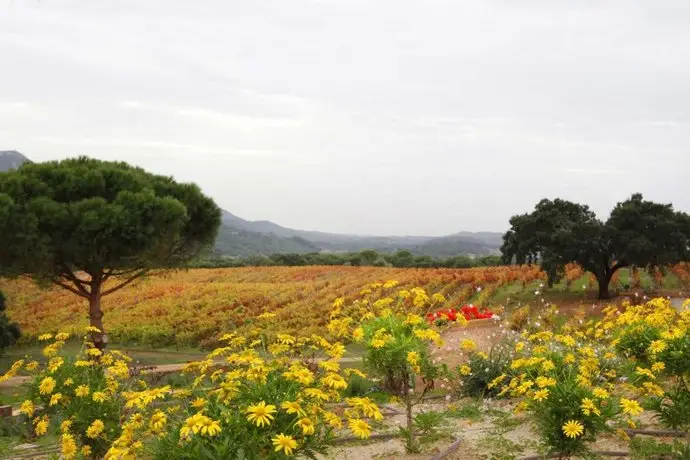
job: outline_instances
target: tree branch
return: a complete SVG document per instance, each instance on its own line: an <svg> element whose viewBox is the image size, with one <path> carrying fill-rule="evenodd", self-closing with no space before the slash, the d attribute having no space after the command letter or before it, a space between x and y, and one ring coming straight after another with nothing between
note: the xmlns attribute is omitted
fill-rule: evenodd
<svg viewBox="0 0 690 460"><path fill-rule="evenodd" d="M77 295L88 299L91 296L85 290L81 291L76 289L76 288L57 280L53 280L53 283L58 286L65 289L70 291Z"/></svg>
<svg viewBox="0 0 690 460"><path fill-rule="evenodd" d="M624 261L617 261L615 265L609 269L610 273L615 273L618 269L626 267L629 265Z"/></svg>
<svg viewBox="0 0 690 460"><path fill-rule="evenodd" d="M90 296L90 293L85 287L88 283L80 279L71 271L67 265L61 264L63 272L60 275L69 280L74 284L76 288L86 296Z"/></svg>
<svg viewBox="0 0 690 460"><path fill-rule="evenodd" d="M143 269L131 277L127 280L112 288L107 290L103 291L101 295L104 296L112 293L132 283L132 282L148 273L149 269Z"/></svg>

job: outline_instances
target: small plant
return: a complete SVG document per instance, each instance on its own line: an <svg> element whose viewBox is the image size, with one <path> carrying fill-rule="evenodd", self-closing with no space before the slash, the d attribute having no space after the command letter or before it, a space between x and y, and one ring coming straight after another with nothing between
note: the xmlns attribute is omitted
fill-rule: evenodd
<svg viewBox="0 0 690 460"><path fill-rule="evenodd" d="M434 379L439 375L440 369L432 363L429 353L429 341L440 341L440 335L430 328L418 315L401 316L388 312L367 321L363 325L363 340L368 345L364 361L367 367L382 378L385 389L401 398L406 408L406 447L409 452L415 452L419 450L414 431L413 407L419 403L428 390L432 388ZM416 395L417 376L421 378L423 387Z"/></svg>
<svg viewBox="0 0 690 460"><path fill-rule="evenodd" d="M653 439L641 437L636 437L630 441L630 451L632 460L685 460L690 459L690 444L684 443L676 439L671 443L659 442Z"/></svg>
<svg viewBox="0 0 690 460"><path fill-rule="evenodd" d="M488 354L480 352L471 354L468 363L455 368L455 372L458 383L457 390L460 396L479 397L494 397L498 395L501 389L499 383L506 379L509 379L512 372L510 366L512 359L512 342L502 341L491 348Z"/></svg>
<svg viewBox="0 0 690 460"><path fill-rule="evenodd" d="M431 435L436 433L443 423L445 418L445 413L431 410L433 411L420 412L414 416L413 425L415 429L425 436Z"/></svg>
<svg viewBox="0 0 690 460"><path fill-rule="evenodd" d="M530 306L524 306L517 309L510 314L509 319L509 328L514 331L519 331L523 330L526 326L529 320L530 312Z"/></svg>

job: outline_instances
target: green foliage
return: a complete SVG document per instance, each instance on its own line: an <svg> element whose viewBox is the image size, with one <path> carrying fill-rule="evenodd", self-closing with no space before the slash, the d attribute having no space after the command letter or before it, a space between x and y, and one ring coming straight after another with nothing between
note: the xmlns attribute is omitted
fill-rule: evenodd
<svg viewBox="0 0 690 460"><path fill-rule="evenodd" d="M0 354L7 347L15 344L20 336L20 331L18 325L15 323L10 321L5 312L6 308L5 298L2 292L0 290Z"/></svg>
<svg viewBox="0 0 690 460"><path fill-rule="evenodd" d="M384 379L384 386L386 390L405 396L408 389L414 389L416 384L414 377L418 375L430 381L438 375L438 369L431 361L428 348L428 341L416 336L414 331L428 328L425 324L414 326L405 322L404 318L391 314L377 317L365 322L362 326L364 331L364 340L368 344L364 358L365 366L373 371ZM412 364L408 358L410 353L415 353L417 357L417 365Z"/></svg>
<svg viewBox="0 0 690 460"><path fill-rule="evenodd" d="M201 250L213 243L220 220L220 210L211 199L204 196L196 185L175 183L171 178L154 175L124 163L107 162L82 157L77 159L25 165L18 170L0 173L0 215L11 217L0 221L12 250L0 252L0 262L4 267L46 278L51 281L61 277L66 269L81 269L91 274L108 269L154 268L180 265L199 255Z"/></svg>
<svg viewBox="0 0 690 460"><path fill-rule="evenodd" d="M430 435L436 433L443 424L445 419L445 413L431 410L429 411L421 412L415 415L413 421L413 427L423 435Z"/></svg>
<svg viewBox="0 0 690 460"><path fill-rule="evenodd" d="M653 341L660 338L660 332L658 328L645 324L637 325L625 327L621 332L620 339L616 346L617 351L626 356L633 357L644 362L649 360L649 356L648 348Z"/></svg>
<svg viewBox="0 0 690 460"><path fill-rule="evenodd" d="M470 357L467 365L470 370L469 374L461 372L461 368L456 369L459 382L458 391L460 395L474 397L493 397L497 396L501 389L500 385L489 385L502 374L506 379L511 373L510 366L512 359L512 348L508 342L500 342L492 347L488 354L473 353Z"/></svg>
<svg viewBox="0 0 690 460"><path fill-rule="evenodd" d="M446 412L446 416L453 418L466 419L474 421L479 421L483 418L481 404L478 400L474 400L470 402L462 405L458 407L450 407Z"/></svg>
<svg viewBox="0 0 690 460"><path fill-rule="evenodd" d="M630 441L630 451L632 460L690 460L690 444L675 440L671 443L663 442L659 442L652 438L640 437L636 437Z"/></svg>
<svg viewBox="0 0 690 460"><path fill-rule="evenodd" d="M79 447L88 446L97 458L103 456L111 444L121 434L121 417L125 408L125 399L121 393L131 388L135 383L130 377L129 358L119 352L103 353L87 344L76 357L62 357L62 349L68 334L61 334L43 350L44 355L50 357L49 361L41 366L38 362L18 361L32 377L27 398L20 407L25 419L25 427L28 432L39 436L50 435L71 435ZM45 423L46 433L42 432L40 428L41 423Z"/></svg>
<svg viewBox="0 0 690 460"><path fill-rule="evenodd" d="M661 422L666 427L677 430L686 430L690 429L690 392L682 380L669 391L662 397L654 397L649 399L647 407L657 413L656 416Z"/></svg>
<svg viewBox="0 0 690 460"><path fill-rule="evenodd" d="M690 239L690 215L672 210L672 206L643 200L642 195L634 194L628 200L618 203L606 222L601 222L587 206L559 199L553 201L545 199L539 202L532 213L514 216L510 221L511 228L504 236L504 243L501 249L504 262L509 263L514 260L519 264L538 260L549 276L550 286L562 276L564 264L575 262L596 276L599 286L599 298L608 298L608 287L613 274L620 268L632 265L641 267L660 266L688 259L688 243Z"/></svg>
<svg viewBox="0 0 690 460"><path fill-rule="evenodd" d="M29 274L40 282L55 284L89 300L91 324L102 331L100 298L124 286L153 269L180 267L197 257L213 244L221 218L220 209L193 184L178 184L172 178L154 175L125 163L108 162L82 157L58 162L26 164L17 170L0 173L0 232L4 240L0 250L0 272L11 275ZM99 332L93 339L100 348L105 343ZM116 283L104 291L103 287L110 278L116 279Z"/></svg>

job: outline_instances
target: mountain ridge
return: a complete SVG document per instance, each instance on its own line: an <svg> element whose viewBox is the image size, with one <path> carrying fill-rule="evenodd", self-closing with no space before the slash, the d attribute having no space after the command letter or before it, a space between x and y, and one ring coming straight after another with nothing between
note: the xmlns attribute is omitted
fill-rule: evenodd
<svg viewBox="0 0 690 460"><path fill-rule="evenodd" d="M252 221L244 219L222 209L222 222L214 249L215 256L232 257L267 256L274 253L348 252L357 252L366 249L372 249L382 252L394 252L398 250L406 250L416 255L436 257L447 257L459 255L481 256L498 254L498 249L501 244L502 234L495 232L458 232L450 235L438 237L420 236L377 236L334 233L288 228L267 220ZM17 168L30 160L17 150L0 151L0 172Z"/></svg>

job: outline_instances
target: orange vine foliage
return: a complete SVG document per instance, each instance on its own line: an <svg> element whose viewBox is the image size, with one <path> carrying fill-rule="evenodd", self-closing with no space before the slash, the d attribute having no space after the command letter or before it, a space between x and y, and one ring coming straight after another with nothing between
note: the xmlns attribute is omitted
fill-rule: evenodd
<svg viewBox="0 0 690 460"><path fill-rule="evenodd" d="M273 267L221 269L202 269L174 272L164 276L142 280L103 299L104 321L111 342L155 347L170 346L214 346L219 333L250 327L257 316L267 312L276 313L275 326L277 330L302 335L323 332L328 319L328 313L335 298L344 297L349 301L360 298L363 285L396 279L399 290L420 286L428 292L441 293L447 300L447 306L459 306L478 294L480 286L485 292L483 299L501 285L518 282L524 285L545 278L537 266L488 267L468 269L409 269L362 267L321 267ZM0 288L8 298L8 312L11 318L19 323L26 342L34 340L39 334L51 331L80 332L88 324L87 307L85 300L59 288L43 290L27 280L0 280Z"/></svg>

